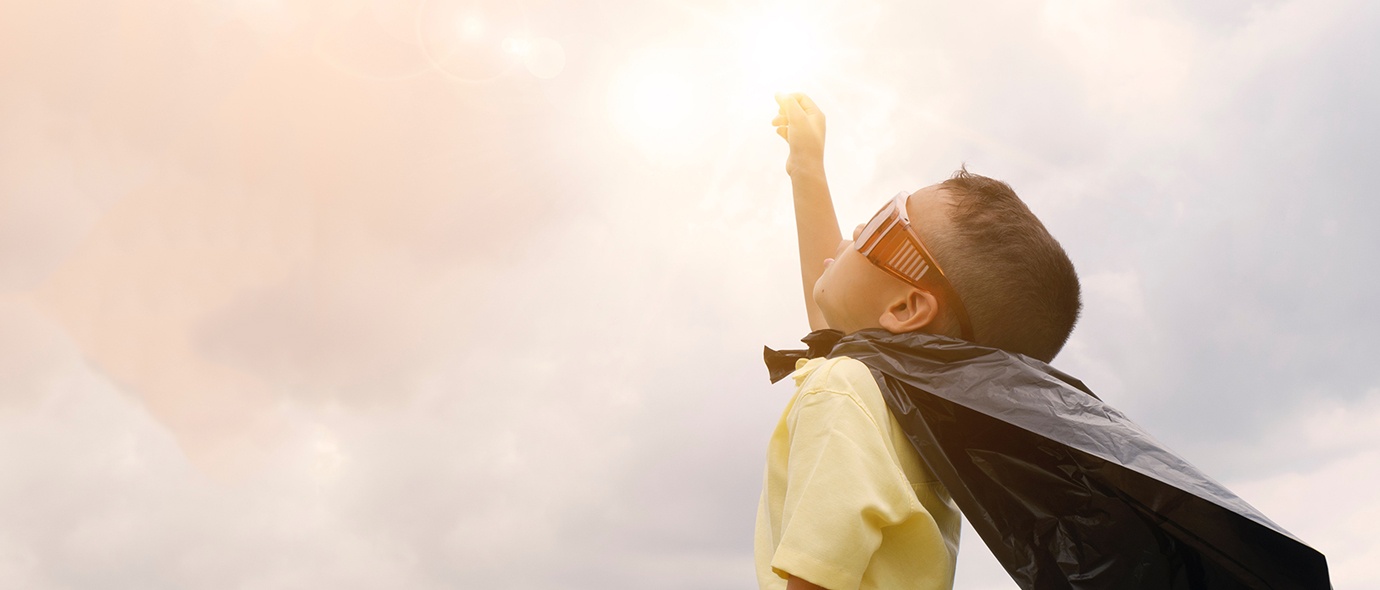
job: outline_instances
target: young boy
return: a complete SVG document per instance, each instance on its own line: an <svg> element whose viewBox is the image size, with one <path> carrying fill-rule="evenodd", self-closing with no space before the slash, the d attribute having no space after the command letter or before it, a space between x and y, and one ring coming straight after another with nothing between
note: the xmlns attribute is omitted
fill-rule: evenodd
<svg viewBox="0 0 1380 590"><path fill-rule="evenodd" d="M894 334L918 332L946 335L1049 362L1066 342L1080 310L1078 279L1065 252L1006 184L961 170L946 182L892 198L872 220L854 229L852 242L841 238L823 170L824 116L807 96L794 94L777 97L782 113L772 122L791 148L786 169L792 180L804 293L811 330L832 329L846 333L879 328ZM948 492L917 454L885 402L873 374L859 360L838 356L798 361L793 377L798 387L770 439L764 485L756 524L755 553L758 582L763 589L952 588L958 543L959 513Z"/></svg>

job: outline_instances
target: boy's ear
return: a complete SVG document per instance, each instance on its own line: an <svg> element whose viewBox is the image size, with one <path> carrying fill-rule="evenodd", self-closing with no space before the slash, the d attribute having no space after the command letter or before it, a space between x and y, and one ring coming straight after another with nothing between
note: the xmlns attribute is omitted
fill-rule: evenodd
<svg viewBox="0 0 1380 590"><path fill-rule="evenodd" d="M932 329L937 327L938 311L937 299L927 291L909 288L899 297L893 300L883 312L879 319L879 325L892 333L897 334L916 331L928 327Z"/></svg>

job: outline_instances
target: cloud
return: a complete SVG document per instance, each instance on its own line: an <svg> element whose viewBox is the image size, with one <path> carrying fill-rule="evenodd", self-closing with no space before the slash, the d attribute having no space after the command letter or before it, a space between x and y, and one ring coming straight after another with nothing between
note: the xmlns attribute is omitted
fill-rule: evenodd
<svg viewBox="0 0 1380 590"><path fill-rule="evenodd" d="M493 267L520 261L555 217L581 205L565 192L589 176L567 143L551 142L542 103L508 106L502 96L445 92L445 76L413 77L382 86L282 43L284 36L334 35L345 22L391 28L393 13L315 14L298 5L258 6L287 19L266 38L246 34L244 15L223 5L132 3L93 12L74 2L75 20L32 7L28 18L47 19L54 35L9 37L16 52L39 55L48 69L20 68L8 75L3 150L7 155L1 243L0 287L30 292L37 307L66 331L93 364L149 407L200 465L237 474L263 460L288 428L272 409L280 396L353 403L397 402L453 349ZM78 35L101 19L122 23L119 34ZM72 35L69 46L52 42L55 35ZM118 54L130 61L81 58Z"/></svg>
<svg viewBox="0 0 1380 590"><path fill-rule="evenodd" d="M62 385L64 376L81 367L76 352L61 331L32 310L23 300L0 296L0 412L20 412L33 410L53 389Z"/></svg>
<svg viewBox="0 0 1380 590"><path fill-rule="evenodd" d="M1354 403L1327 402L1302 417L1300 432L1275 433L1260 442L1259 448L1270 454L1283 457L1285 467L1273 473L1233 484L1232 489L1286 529L1327 556L1333 584L1337 587L1369 587L1380 581L1373 568L1380 546L1369 533L1380 518L1380 502L1372 492L1379 483L1375 474L1380 472L1380 392L1373 389Z"/></svg>
<svg viewBox="0 0 1380 590"><path fill-rule="evenodd" d="M189 463L175 441L137 405L90 373L69 376L68 385L46 397L40 411L6 419L4 465L13 474L0 489L7 506L0 517L6 524L5 552L0 569L6 583L35 588L131 586L156 587L209 587L227 584L250 588L285 588L311 584L360 589L395 583L417 588L445 588L417 570L415 551L359 525L337 508L340 502L330 461L336 451L320 438L330 436L323 426L314 438L309 430L280 446L272 465L253 479L229 487L207 479Z"/></svg>
<svg viewBox="0 0 1380 590"><path fill-rule="evenodd" d="M39 94L14 92L11 96L0 95L0 170L0 293L26 291L38 285L74 251L105 210L150 174L153 165L150 157L119 139L95 133L86 122L49 105Z"/></svg>

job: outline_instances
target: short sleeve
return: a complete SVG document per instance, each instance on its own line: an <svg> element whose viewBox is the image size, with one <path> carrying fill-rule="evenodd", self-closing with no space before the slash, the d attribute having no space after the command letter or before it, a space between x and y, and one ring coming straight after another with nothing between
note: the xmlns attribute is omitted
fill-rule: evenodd
<svg viewBox="0 0 1380 590"><path fill-rule="evenodd" d="M872 557L881 542L883 528L903 521L918 508L913 490L888 451L883 433L874 419L852 395L828 391L802 392L789 415L790 441L785 503L783 508L781 537L771 561L772 570L779 576L795 575L832 590L858 587Z"/></svg>

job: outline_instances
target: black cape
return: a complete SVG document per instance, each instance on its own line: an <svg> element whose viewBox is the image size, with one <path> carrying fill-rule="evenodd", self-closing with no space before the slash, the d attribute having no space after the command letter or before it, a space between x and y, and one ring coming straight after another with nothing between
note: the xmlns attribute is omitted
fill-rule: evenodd
<svg viewBox="0 0 1380 590"><path fill-rule="evenodd" d="M764 351L773 383L792 372L797 358L846 356L868 365L890 409L922 459L947 488L962 512L1010 575L1023 589L1214 589L1237 588L1328 589L1330 584L1324 556L1288 533L1231 492L1161 445L1117 410L1102 402L1080 381L1036 359L947 337L920 333L897 334L873 328L848 335L832 330L816 331L804 339L810 351Z"/></svg>

